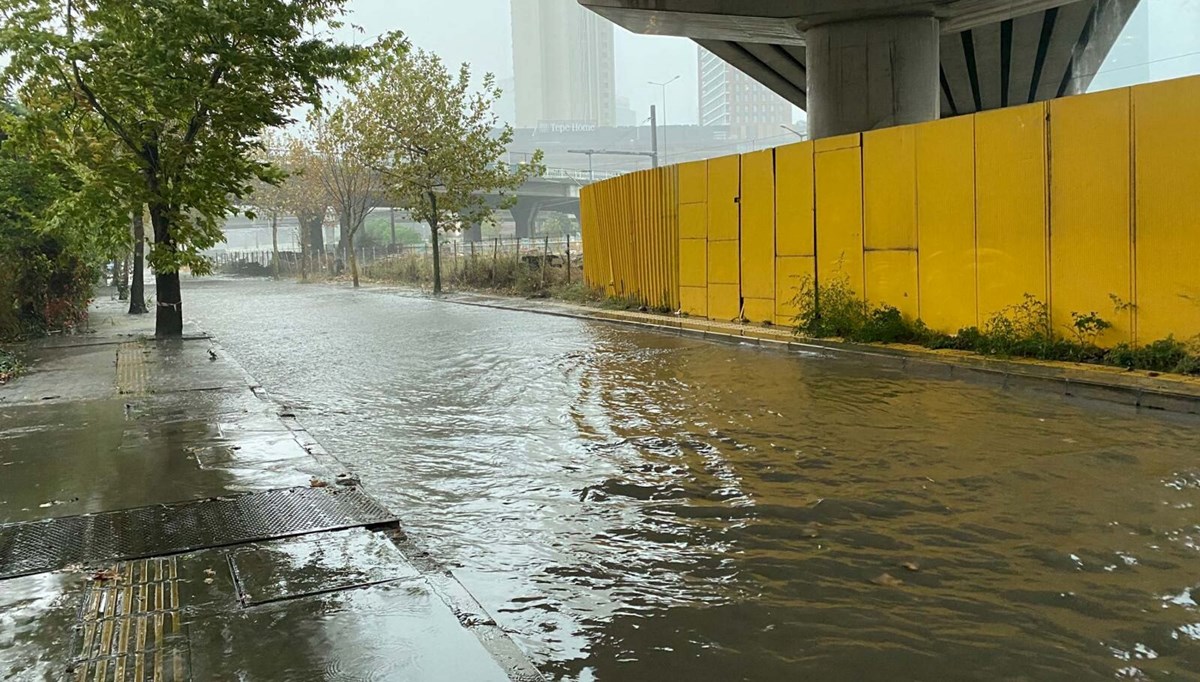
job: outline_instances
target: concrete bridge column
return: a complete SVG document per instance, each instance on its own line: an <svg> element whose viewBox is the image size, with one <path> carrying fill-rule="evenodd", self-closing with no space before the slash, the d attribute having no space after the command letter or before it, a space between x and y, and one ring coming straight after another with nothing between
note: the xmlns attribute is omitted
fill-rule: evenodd
<svg viewBox="0 0 1200 682"><path fill-rule="evenodd" d="M808 130L811 137L818 138L938 119L940 111L940 76L939 21L930 16L900 16L846 21L819 25L806 30Z"/></svg>
<svg viewBox="0 0 1200 682"><path fill-rule="evenodd" d="M519 198L515 205L510 208L516 227L516 236L520 238L532 238L534 225L541 206L540 202L523 198Z"/></svg>
<svg viewBox="0 0 1200 682"><path fill-rule="evenodd" d="M463 242L482 242L482 223L476 221L463 231Z"/></svg>

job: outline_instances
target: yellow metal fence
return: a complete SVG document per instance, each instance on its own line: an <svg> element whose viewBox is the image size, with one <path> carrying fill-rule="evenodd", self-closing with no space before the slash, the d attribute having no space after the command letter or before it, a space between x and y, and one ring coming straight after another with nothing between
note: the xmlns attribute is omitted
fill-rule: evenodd
<svg viewBox="0 0 1200 682"><path fill-rule="evenodd" d="M980 324L1029 295L1046 304L1058 330L1072 324L1072 313L1094 313L1114 324L1100 340L1106 344L1200 335L1200 77L1192 77L929 122L819 140L635 173L587 186L582 193L586 281L611 295L637 297L650 306L677 309L693 316L790 324L796 311L792 303L803 279L844 280L869 303L893 305L907 316L946 332Z"/></svg>

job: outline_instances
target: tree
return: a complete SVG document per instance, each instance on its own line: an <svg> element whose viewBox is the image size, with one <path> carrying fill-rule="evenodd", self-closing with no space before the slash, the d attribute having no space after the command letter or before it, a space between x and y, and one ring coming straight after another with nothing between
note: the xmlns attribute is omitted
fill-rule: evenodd
<svg viewBox="0 0 1200 682"><path fill-rule="evenodd" d="M373 205L382 187L380 173L371 167L366 146L364 109L361 99L353 98L341 102L326 115L315 117L313 122L316 133L315 148L319 163L320 175L330 201L338 213L354 288L360 285L353 239Z"/></svg>
<svg viewBox="0 0 1200 682"><path fill-rule="evenodd" d="M132 212L131 230L132 248L131 268L132 272L132 281L130 293L128 314L145 314L149 312L146 304L144 284L145 264L145 210L143 205L138 204Z"/></svg>
<svg viewBox="0 0 1200 682"><path fill-rule="evenodd" d="M472 93L470 67L464 63L453 75L436 55L422 51L383 44L374 52L373 71L353 88L363 112L364 155L381 176L387 195L416 219L429 225L433 248L434 294L441 293L439 232L494 219L484 195L497 192L504 196L502 207L510 206L517 198L510 193L542 170L540 150L529 163L512 168L500 161L514 134L510 126L500 126L492 107L502 94L490 72L483 77L480 89Z"/></svg>
<svg viewBox="0 0 1200 682"><path fill-rule="evenodd" d="M320 160L310 143L302 138L293 136L287 138L283 146L284 155L281 161L283 170L288 174L283 186L284 201L283 205L287 211L296 217L299 223L301 250L301 279L307 279L308 262L314 248L321 248L322 231L330 203L330 198L323 179Z"/></svg>
<svg viewBox="0 0 1200 682"><path fill-rule="evenodd" d="M118 214L80 214L61 210L67 197L93 189L86 177L87 166L77 161L104 157L106 150L84 131L65 128L46 145L33 145L27 131L31 113L26 109L5 103L0 108L0 273L0 338L14 338L45 331L72 328L85 319L101 264L113 255L129 248L125 219Z"/></svg>
<svg viewBox="0 0 1200 682"><path fill-rule="evenodd" d="M157 279L156 335L167 337L183 334L179 272L183 267L202 275L212 268L201 252L222 240L221 226L250 193L250 181L269 175L269 168L255 157L263 131L290 123L289 112L300 105L320 106L324 80L349 75L362 51L334 43L327 32L317 33L317 26L336 28L346 0L0 0L0 52L10 58L0 83L21 93L21 101L56 105L40 120L55 121L77 117L98 119L120 149L103 163L104 174L88 178L103 188L67 195L84 209L119 203L127 216L130 206L147 205L154 241L149 258Z"/></svg>
<svg viewBox="0 0 1200 682"><path fill-rule="evenodd" d="M251 201L257 212L265 214L270 220L272 239L272 271L273 279L280 280L280 256L278 242L278 229L279 219L287 210L284 184L288 174L281 166L285 153L277 136L269 134L262 140L262 149L258 158L262 164L273 171L270 175L264 174L253 185L253 193Z"/></svg>

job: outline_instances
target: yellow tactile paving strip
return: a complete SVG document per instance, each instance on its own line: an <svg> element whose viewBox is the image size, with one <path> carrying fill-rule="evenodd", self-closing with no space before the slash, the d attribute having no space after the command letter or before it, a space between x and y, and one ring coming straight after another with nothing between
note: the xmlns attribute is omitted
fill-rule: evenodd
<svg viewBox="0 0 1200 682"><path fill-rule="evenodd" d="M140 341L130 341L121 344L118 348L116 365L117 385L119 394L134 395L142 395L146 392L147 382L147 365L145 360L146 350Z"/></svg>
<svg viewBox="0 0 1200 682"><path fill-rule="evenodd" d="M79 634L75 651L76 662L72 674L76 682L121 682L134 681L175 682L187 679L187 645L180 608L178 567L175 558L157 558L117 563L95 573L85 593L78 626Z"/></svg>

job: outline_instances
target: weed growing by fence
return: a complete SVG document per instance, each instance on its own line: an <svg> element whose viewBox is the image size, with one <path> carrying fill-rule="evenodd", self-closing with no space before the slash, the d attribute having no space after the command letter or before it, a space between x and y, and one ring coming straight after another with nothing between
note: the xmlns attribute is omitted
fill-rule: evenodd
<svg viewBox="0 0 1200 682"><path fill-rule="evenodd" d="M992 316L982 327L966 327L951 335L929 329L922 321L905 318L897 308L887 305L873 306L857 297L846 276L820 286L810 277L805 277L791 302L798 312L794 319L796 334L816 338L838 337L853 342L914 344L933 349L954 349L998 357L1016 357L1101 364L1148 371L1200 375L1200 340L1180 341L1170 337L1142 346L1123 343L1109 349L1099 347L1096 339L1113 325L1095 312L1071 313L1072 322L1066 329L1068 336L1056 333L1047 306L1032 295Z"/></svg>
<svg viewBox="0 0 1200 682"><path fill-rule="evenodd" d="M24 369L24 367L17 357L10 352L0 349L0 385L3 385L20 374Z"/></svg>

